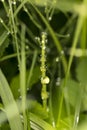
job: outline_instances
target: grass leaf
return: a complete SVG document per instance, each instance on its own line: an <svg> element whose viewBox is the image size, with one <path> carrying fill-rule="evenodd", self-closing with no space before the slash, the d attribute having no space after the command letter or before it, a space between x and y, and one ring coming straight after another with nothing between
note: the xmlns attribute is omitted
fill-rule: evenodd
<svg viewBox="0 0 87 130"><path fill-rule="evenodd" d="M23 130L23 129L20 117L18 109L15 101L11 91L8 83L6 79L1 70L0 71L0 95L2 99L5 109L6 113L10 126L11 130ZM10 107L11 108L8 107L9 105ZM2 118L1 116L0 118Z"/></svg>

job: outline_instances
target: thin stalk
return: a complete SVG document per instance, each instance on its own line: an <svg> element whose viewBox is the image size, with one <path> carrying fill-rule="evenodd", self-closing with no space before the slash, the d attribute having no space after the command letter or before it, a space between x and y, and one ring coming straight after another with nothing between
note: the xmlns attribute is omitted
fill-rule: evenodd
<svg viewBox="0 0 87 130"><path fill-rule="evenodd" d="M49 79L46 75L46 53L45 55L46 51L45 48L46 50L46 35L43 31L42 35L41 46L41 68L40 66L41 72L41 78L42 90L41 95L43 103L43 106L46 111L47 107L47 100L48 96L47 89L47 84L49 83Z"/></svg>
<svg viewBox="0 0 87 130"><path fill-rule="evenodd" d="M5 0L2 0L3 6L7 14L8 14L8 8L6 4Z"/></svg>
<svg viewBox="0 0 87 130"><path fill-rule="evenodd" d="M31 20L34 25L39 29L42 30L42 28L40 24L35 20L26 7L24 5L24 9L27 14Z"/></svg>
<svg viewBox="0 0 87 130"><path fill-rule="evenodd" d="M27 81L27 89L29 85L31 80L32 74L36 60L37 56L37 51L35 51L34 54L31 66L29 73L29 75ZM29 88L30 90L30 87Z"/></svg>
<svg viewBox="0 0 87 130"><path fill-rule="evenodd" d="M26 62L25 49L25 27L26 26L22 25L21 39L21 56L20 69L20 86L22 101L22 106L23 116L24 126L24 130L27 130L27 124L28 126L27 121L26 108Z"/></svg>
<svg viewBox="0 0 87 130"><path fill-rule="evenodd" d="M87 36L86 38L87 34L87 16L84 20L82 31L81 40L81 47L83 51L83 54L85 52L86 44Z"/></svg>
<svg viewBox="0 0 87 130"><path fill-rule="evenodd" d="M17 53L12 53L14 54L11 54L4 56L1 58L0 57L0 62L11 59L12 58L17 57ZM34 53L32 51L28 51L24 53L27 55L32 54ZM21 55L20 52L19 55Z"/></svg>
<svg viewBox="0 0 87 130"><path fill-rule="evenodd" d="M9 4L11 17L9 17L12 23L11 29L12 28L13 28L12 31L13 29L15 43L16 47L18 60L18 64L20 64L20 59L19 52L19 48L18 44L17 35L16 33L17 29L15 24L14 15L12 7L12 2L13 1L9 0L8 1Z"/></svg>

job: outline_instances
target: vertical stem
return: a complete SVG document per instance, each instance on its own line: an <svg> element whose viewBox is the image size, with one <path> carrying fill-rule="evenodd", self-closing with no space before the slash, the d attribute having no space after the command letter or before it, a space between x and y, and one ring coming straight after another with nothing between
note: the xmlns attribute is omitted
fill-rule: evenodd
<svg viewBox="0 0 87 130"><path fill-rule="evenodd" d="M22 99L22 109L23 113L24 125L24 130L27 130L27 121L26 108L26 62L25 49L25 27L26 26L22 25L21 39L21 56L20 69L20 87Z"/></svg>
<svg viewBox="0 0 87 130"><path fill-rule="evenodd" d="M13 10L12 5L12 1L10 0L8 0L10 11L9 9L10 13L9 20L11 22L10 26L11 24L11 30L12 32L10 33L14 33L13 38L14 38L16 47L18 59L18 64L20 64L20 57L18 44L17 35L16 33L17 29L15 23Z"/></svg>
<svg viewBox="0 0 87 130"><path fill-rule="evenodd" d="M42 37L41 46L42 51L41 52L41 67L40 67L42 74L41 80L42 86L42 90L41 95L43 103L43 106L46 110L47 106L47 102L48 94L46 88L46 84L50 83L49 82L49 79L46 75L46 67L45 63L46 61L46 57L45 53L46 45L45 46L46 42L46 34L44 33L42 33Z"/></svg>

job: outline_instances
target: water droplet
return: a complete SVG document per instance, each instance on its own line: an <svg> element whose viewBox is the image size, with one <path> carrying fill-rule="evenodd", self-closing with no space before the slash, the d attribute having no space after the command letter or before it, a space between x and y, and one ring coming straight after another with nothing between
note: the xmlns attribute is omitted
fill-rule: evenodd
<svg viewBox="0 0 87 130"><path fill-rule="evenodd" d="M29 91L29 87L27 87L27 91Z"/></svg>
<svg viewBox="0 0 87 130"><path fill-rule="evenodd" d="M8 36L10 33L10 31L8 31L7 34Z"/></svg>
<svg viewBox="0 0 87 130"><path fill-rule="evenodd" d="M70 34L67 34L67 37L70 37Z"/></svg>
<svg viewBox="0 0 87 130"><path fill-rule="evenodd" d="M76 124L78 124L79 120L79 116L77 116L76 119Z"/></svg>
<svg viewBox="0 0 87 130"><path fill-rule="evenodd" d="M26 50L29 50L29 46L27 44L25 47Z"/></svg>
<svg viewBox="0 0 87 130"><path fill-rule="evenodd" d="M0 22L3 23L3 21L0 17Z"/></svg>
<svg viewBox="0 0 87 130"><path fill-rule="evenodd" d="M61 54L62 55L64 55L64 51L62 49Z"/></svg>
<svg viewBox="0 0 87 130"><path fill-rule="evenodd" d="M42 49L45 50L46 48L46 46L43 46Z"/></svg>
<svg viewBox="0 0 87 130"><path fill-rule="evenodd" d="M39 42L40 42L40 37L35 37L35 40Z"/></svg>
<svg viewBox="0 0 87 130"><path fill-rule="evenodd" d="M49 42L47 41L49 40L45 39L45 43Z"/></svg>
<svg viewBox="0 0 87 130"><path fill-rule="evenodd" d="M1 0L1 2L4 2L4 0Z"/></svg>
<svg viewBox="0 0 87 130"><path fill-rule="evenodd" d="M46 78L41 78L41 83L44 84L49 84L50 80L48 76L44 77Z"/></svg>
<svg viewBox="0 0 87 130"><path fill-rule="evenodd" d="M52 19L52 17L49 17L48 20L51 21Z"/></svg>
<svg viewBox="0 0 87 130"><path fill-rule="evenodd" d="M16 5L16 1L15 0L11 2L13 3L11 4Z"/></svg>
<svg viewBox="0 0 87 130"><path fill-rule="evenodd" d="M59 62L59 57L56 57L56 62Z"/></svg>
<svg viewBox="0 0 87 130"><path fill-rule="evenodd" d="M45 40L42 40L42 44L46 43L45 42Z"/></svg>
<svg viewBox="0 0 87 130"><path fill-rule="evenodd" d="M56 83L57 86L60 86L61 80L60 76L59 78L58 76Z"/></svg>
<svg viewBox="0 0 87 130"><path fill-rule="evenodd" d="M46 40L47 34L46 32L42 32L41 35L42 35L42 39L43 41Z"/></svg>
<svg viewBox="0 0 87 130"><path fill-rule="evenodd" d="M53 120L52 125L55 129L55 122Z"/></svg>

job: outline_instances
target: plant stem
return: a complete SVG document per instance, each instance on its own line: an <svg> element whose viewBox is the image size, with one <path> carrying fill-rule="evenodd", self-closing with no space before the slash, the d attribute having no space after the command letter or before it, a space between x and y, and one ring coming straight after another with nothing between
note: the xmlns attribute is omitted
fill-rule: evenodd
<svg viewBox="0 0 87 130"><path fill-rule="evenodd" d="M28 126L27 122L27 118L26 107L26 62L25 49L25 27L26 26L22 25L21 39L21 56L20 69L20 86L22 101L22 106L23 116L24 126L24 130L27 130L27 124Z"/></svg>

